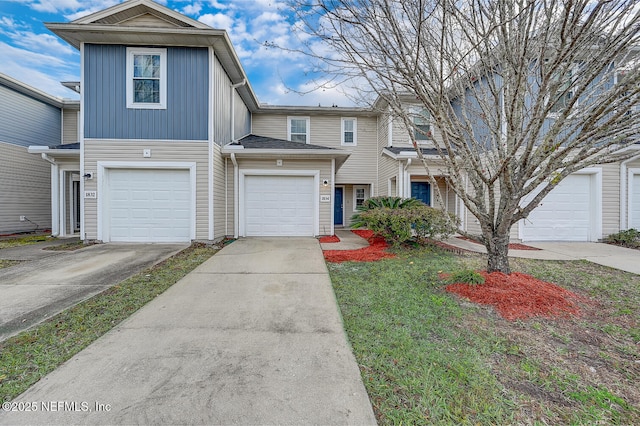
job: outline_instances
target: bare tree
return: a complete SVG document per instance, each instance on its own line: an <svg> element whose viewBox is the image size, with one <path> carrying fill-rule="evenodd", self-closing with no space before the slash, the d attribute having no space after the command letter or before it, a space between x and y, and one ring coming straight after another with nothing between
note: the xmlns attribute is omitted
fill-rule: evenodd
<svg viewBox="0 0 640 426"><path fill-rule="evenodd" d="M624 160L634 154L626 148L637 140L640 120L637 108L640 94L639 49L640 7L636 0L317 0L300 3L295 1L299 27L306 32L304 53L321 63L325 72L344 79L357 81L361 90L366 86L375 96L386 100L395 116L403 120L410 132L419 132L403 100L409 94L430 113L432 123L442 132L442 142L436 146L448 172L451 186L466 207L479 221L488 255L488 271L510 272L508 257L509 232L512 225L525 218L563 178L585 167Z"/></svg>

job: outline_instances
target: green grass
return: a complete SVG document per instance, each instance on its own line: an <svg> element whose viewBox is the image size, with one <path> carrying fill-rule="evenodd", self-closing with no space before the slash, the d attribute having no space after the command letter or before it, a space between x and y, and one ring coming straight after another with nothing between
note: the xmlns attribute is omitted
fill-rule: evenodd
<svg viewBox="0 0 640 426"><path fill-rule="evenodd" d="M170 258L75 306L59 314L47 321L29 330L0 343L0 403L13 399L33 384L118 324L155 297L160 294L214 254L218 250L201 244L195 244Z"/></svg>
<svg viewBox="0 0 640 426"><path fill-rule="evenodd" d="M33 244L44 241L46 241L52 238L50 235L30 235L28 236L18 237L0 240L0 249L2 249L21 246Z"/></svg>
<svg viewBox="0 0 640 426"><path fill-rule="evenodd" d="M329 269L348 335L378 420L380 424L588 424L600 423L640 424L640 392L637 385L640 379L637 361L640 357L639 338L640 289L637 276L585 262L554 262L519 259L512 261L512 268L552 282L591 298L595 303L584 303L582 317L558 320L536 318L526 321L507 321L498 316L492 308L473 304L445 292L437 273L484 268L484 260L479 256L459 256L423 248L397 250L398 258L369 263L329 264Z"/></svg>

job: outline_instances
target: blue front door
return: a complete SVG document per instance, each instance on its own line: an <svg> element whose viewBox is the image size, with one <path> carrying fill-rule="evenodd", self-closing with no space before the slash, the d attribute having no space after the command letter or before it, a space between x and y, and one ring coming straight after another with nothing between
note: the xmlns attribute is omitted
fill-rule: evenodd
<svg viewBox="0 0 640 426"><path fill-rule="evenodd" d="M426 204L430 206L430 183L426 182L411 182L411 197L420 200Z"/></svg>
<svg viewBox="0 0 640 426"><path fill-rule="evenodd" d="M334 195L334 225L343 225L343 187L336 187Z"/></svg>

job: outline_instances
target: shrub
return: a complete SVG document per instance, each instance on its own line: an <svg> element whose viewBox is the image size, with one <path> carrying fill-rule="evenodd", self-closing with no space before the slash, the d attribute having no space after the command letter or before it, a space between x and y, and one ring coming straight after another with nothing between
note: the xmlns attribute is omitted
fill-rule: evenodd
<svg viewBox="0 0 640 426"><path fill-rule="evenodd" d="M387 208L390 209L403 209L425 204L423 202L414 198L390 197L371 197L363 202L362 206L357 207L358 212L352 216L352 228L356 228L369 227L366 223L361 220L361 216L362 212L366 212L375 209Z"/></svg>
<svg viewBox="0 0 640 426"><path fill-rule="evenodd" d="M416 239L421 242L428 238L433 239L446 239L456 230L455 217L437 209L428 206L417 200L402 207L398 206L394 208L386 206L380 206L365 210L355 215L352 227L366 227L389 242L394 245L406 242L415 235Z"/></svg>
<svg viewBox="0 0 640 426"><path fill-rule="evenodd" d="M611 234L605 241L617 244L627 247L635 248L640 247L640 231L632 228L633 229L624 230L619 232L615 234Z"/></svg>
<svg viewBox="0 0 640 426"><path fill-rule="evenodd" d="M449 280L452 283L481 284L484 284L485 278L477 272L469 269L465 269L452 274Z"/></svg>

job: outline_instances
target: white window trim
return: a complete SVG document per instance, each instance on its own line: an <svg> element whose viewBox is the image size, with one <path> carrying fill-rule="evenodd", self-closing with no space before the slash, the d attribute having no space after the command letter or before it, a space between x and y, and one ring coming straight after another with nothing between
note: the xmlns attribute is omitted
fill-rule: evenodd
<svg viewBox="0 0 640 426"><path fill-rule="evenodd" d="M353 202L352 207L353 205L353 211L356 212L357 210L357 200L356 195L357 189L364 189L364 198L365 202L369 197L370 199L370 192L369 185L354 185L352 190Z"/></svg>
<svg viewBox="0 0 640 426"><path fill-rule="evenodd" d="M306 116L288 116L287 119L287 140L291 141L291 121L294 120L305 120L306 122L306 144L310 144L310 117Z"/></svg>
<svg viewBox="0 0 640 426"><path fill-rule="evenodd" d="M414 130L414 135L415 139L418 144L429 144L433 142L433 121L431 117L431 114L427 111L429 115L428 121L429 131L429 135L424 135ZM411 120L413 125L417 126L415 123L415 119L419 116L423 116L423 111L426 111L426 108L419 106L412 106L409 111L411 115ZM418 139L418 134L421 138L425 139Z"/></svg>
<svg viewBox="0 0 640 426"><path fill-rule="evenodd" d="M357 146L357 118L353 117L344 117L342 118L341 119L341 145L344 146ZM344 135L345 137L345 122L348 121L353 121L353 142L349 143L350 142L345 142Z"/></svg>
<svg viewBox="0 0 640 426"><path fill-rule="evenodd" d="M132 109L166 109L167 104L166 100L167 94L167 50L158 48L141 48L127 47L126 54L126 96L127 108ZM133 67L134 63L133 59L136 54L156 55L160 56L160 103L139 103L134 102L133 75Z"/></svg>

